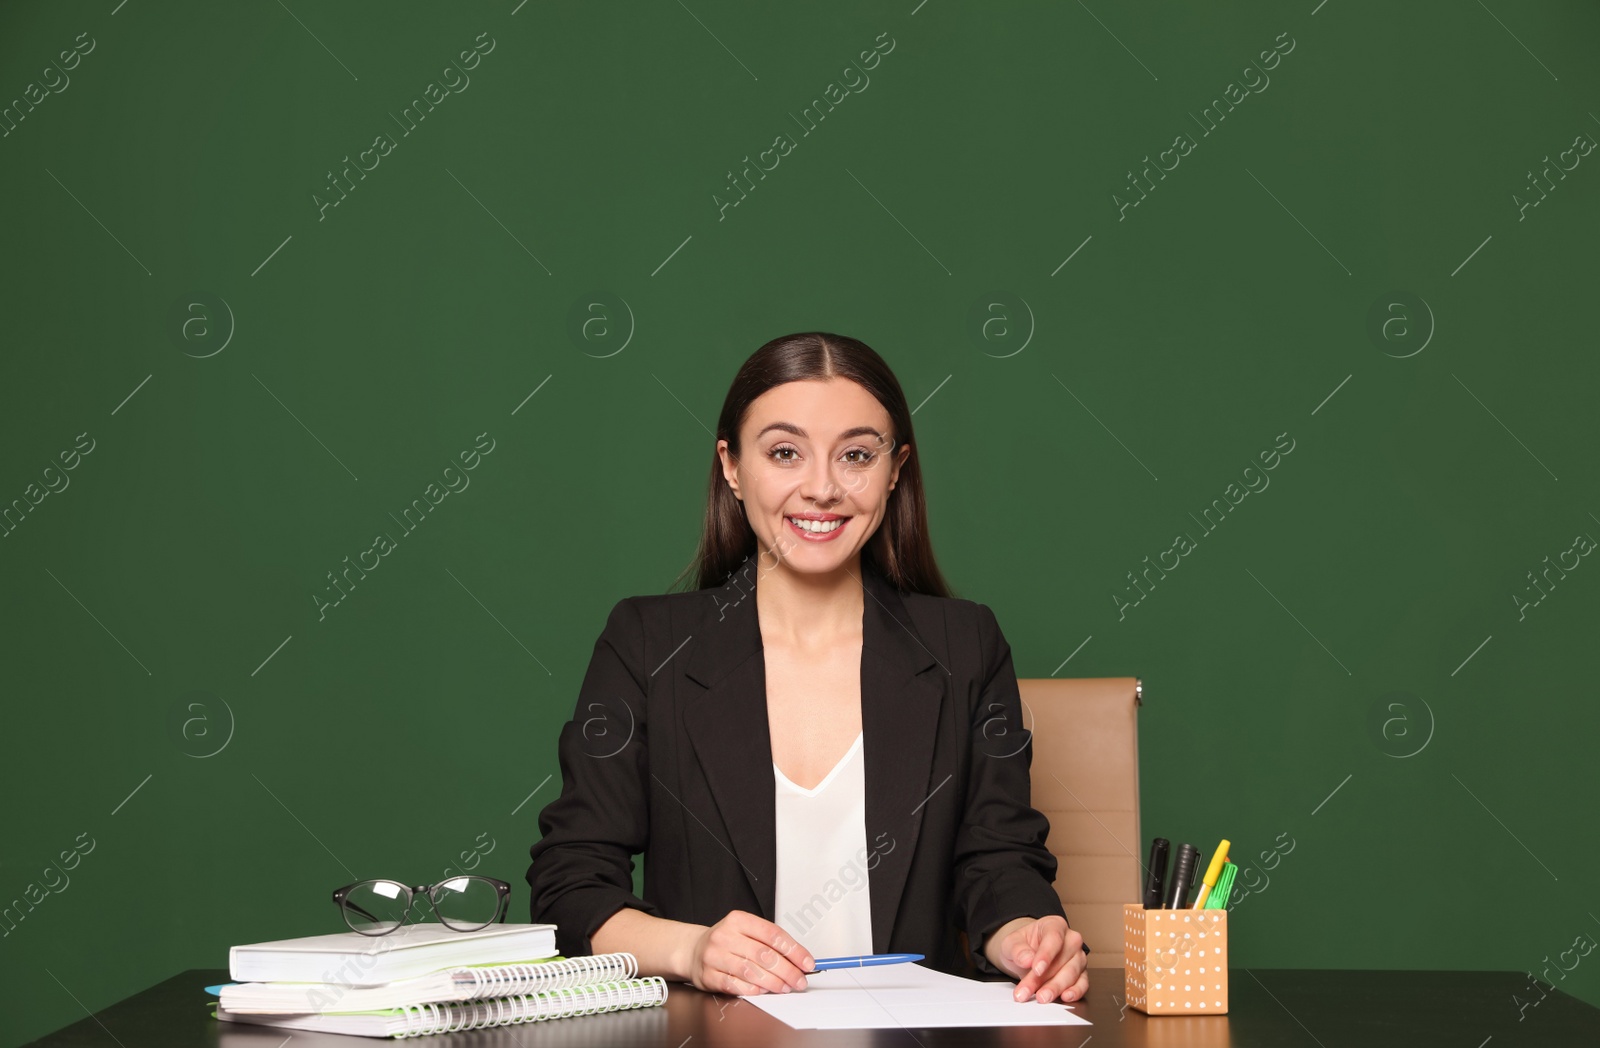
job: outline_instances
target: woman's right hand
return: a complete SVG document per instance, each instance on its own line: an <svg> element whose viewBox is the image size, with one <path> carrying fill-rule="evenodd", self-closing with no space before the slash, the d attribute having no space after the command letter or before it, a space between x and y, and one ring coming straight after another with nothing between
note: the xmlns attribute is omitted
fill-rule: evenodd
<svg viewBox="0 0 1600 1048"><path fill-rule="evenodd" d="M815 965L813 956L790 935L775 924L749 912L734 910L721 920L701 932L692 944L688 967L691 983L701 990L739 995L747 995L767 992L781 993L806 989L805 973Z"/></svg>

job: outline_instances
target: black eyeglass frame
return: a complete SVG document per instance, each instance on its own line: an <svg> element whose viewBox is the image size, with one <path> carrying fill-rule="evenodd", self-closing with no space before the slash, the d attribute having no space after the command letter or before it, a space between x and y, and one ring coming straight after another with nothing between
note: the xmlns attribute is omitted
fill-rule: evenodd
<svg viewBox="0 0 1600 1048"><path fill-rule="evenodd" d="M428 899L435 916L443 926L459 931L475 931L504 921L508 911L511 886L508 882L488 876L472 874L456 876L434 884L407 887L402 882L388 878L370 878L351 883L335 890L331 896L347 925L359 934L375 937L390 934L406 924L415 901L419 895ZM452 882L465 879L483 881L493 887L497 894L497 907L495 915L491 920L475 928L458 928L444 920L438 910L433 891ZM359 887L384 881L399 886L405 894L404 918L392 927L381 931L363 930L351 922L352 910L376 922L377 918L348 900L348 894Z"/></svg>

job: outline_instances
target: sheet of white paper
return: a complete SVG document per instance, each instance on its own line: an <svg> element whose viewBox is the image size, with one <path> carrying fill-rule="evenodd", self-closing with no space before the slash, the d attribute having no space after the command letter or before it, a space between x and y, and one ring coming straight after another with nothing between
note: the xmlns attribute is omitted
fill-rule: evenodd
<svg viewBox="0 0 1600 1048"><path fill-rule="evenodd" d="M743 999L795 1029L864 1029L1034 1025L1091 1025L1064 1005L1013 1001L1011 982L986 983L942 973L917 964L894 964L816 973L807 977L808 990L783 994L756 994Z"/></svg>

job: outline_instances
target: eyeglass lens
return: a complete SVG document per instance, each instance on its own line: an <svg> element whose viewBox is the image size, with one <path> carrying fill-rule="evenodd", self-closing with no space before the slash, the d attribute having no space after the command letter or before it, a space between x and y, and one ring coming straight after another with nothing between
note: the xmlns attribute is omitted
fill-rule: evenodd
<svg viewBox="0 0 1600 1048"><path fill-rule="evenodd" d="M368 935L391 932L405 921L411 899L410 888L392 880L377 879L362 882L352 887L345 895L342 907L346 921L353 930Z"/></svg>
<svg viewBox="0 0 1600 1048"><path fill-rule="evenodd" d="M487 927L499 916L500 896L494 884L485 878L474 876L463 876L444 881L433 887L430 893L436 913L442 923L456 930L469 931Z"/></svg>

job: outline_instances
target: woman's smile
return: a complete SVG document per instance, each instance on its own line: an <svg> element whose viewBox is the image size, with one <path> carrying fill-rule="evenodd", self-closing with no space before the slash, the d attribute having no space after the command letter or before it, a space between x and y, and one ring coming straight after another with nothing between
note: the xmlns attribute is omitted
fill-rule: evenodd
<svg viewBox="0 0 1600 1048"><path fill-rule="evenodd" d="M845 526L852 518L833 514L821 514L809 513L784 517L790 529L806 541L817 542L831 541L843 531Z"/></svg>

